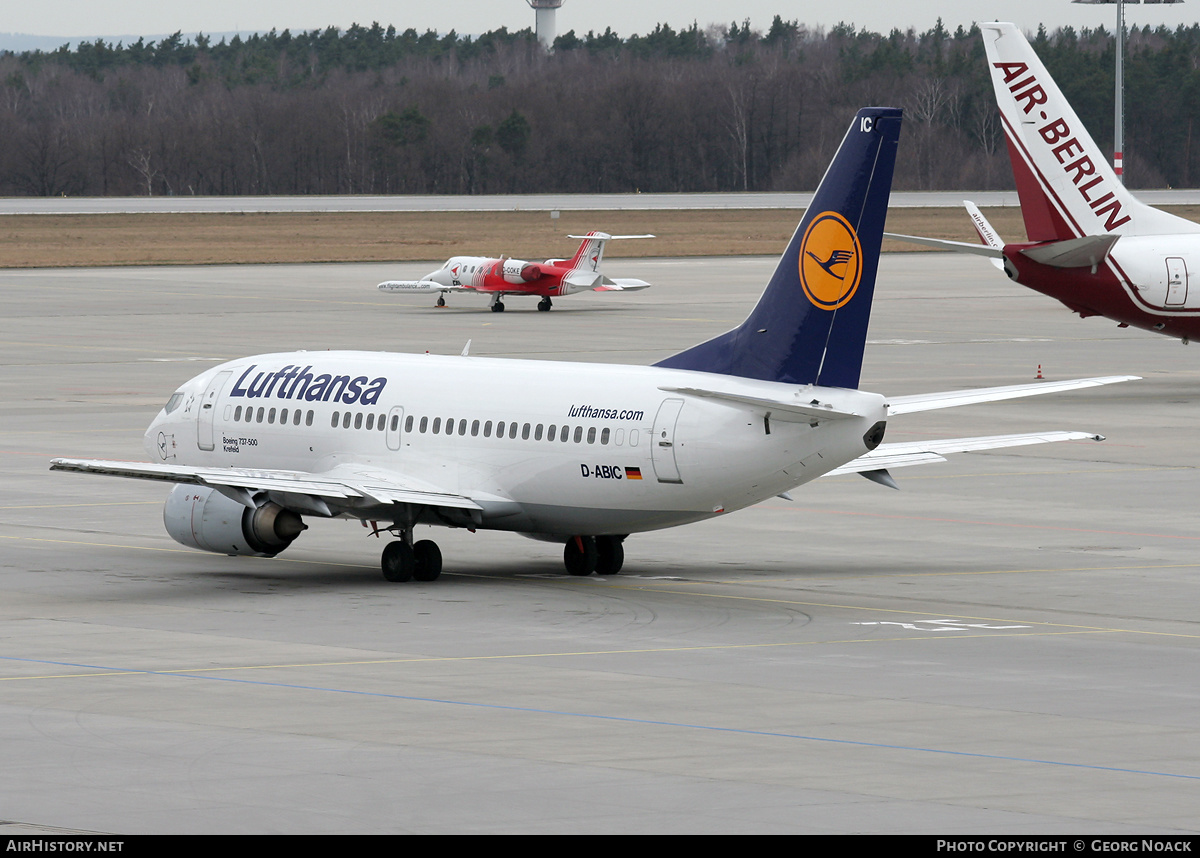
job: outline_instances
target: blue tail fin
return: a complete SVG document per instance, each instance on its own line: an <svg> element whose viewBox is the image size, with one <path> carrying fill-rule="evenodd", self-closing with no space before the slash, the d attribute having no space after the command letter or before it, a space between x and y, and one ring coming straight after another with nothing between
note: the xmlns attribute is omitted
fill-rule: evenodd
<svg viewBox="0 0 1200 858"><path fill-rule="evenodd" d="M656 366L703 371L778 382L852 388L858 385L901 122L900 109L875 107L859 110L766 288L752 312L738 328L661 361Z"/></svg>

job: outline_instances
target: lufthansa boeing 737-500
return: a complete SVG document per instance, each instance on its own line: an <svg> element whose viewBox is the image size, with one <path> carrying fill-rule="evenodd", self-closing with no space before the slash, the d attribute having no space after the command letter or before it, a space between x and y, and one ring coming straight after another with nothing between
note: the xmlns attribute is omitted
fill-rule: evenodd
<svg viewBox="0 0 1200 858"><path fill-rule="evenodd" d="M563 544L566 569L573 575L618 573L627 535L709 519L758 503L827 474L859 473L885 485L895 485L888 469L942 460L944 453L1099 437L1077 431L882 444L888 419L905 413L1108 384L1125 376L893 397L857 390L901 122L898 108L865 108L857 114L759 301L741 326L647 367L357 351L265 354L219 364L179 386L143 436L151 463L54 458L51 468L174 483L163 512L167 532L184 545L230 555L272 556L288 547L305 528L304 518L356 518L396 537L382 550L382 573L388 581L435 580L442 571L441 551L433 540L413 538L419 525L510 531Z"/></svg>

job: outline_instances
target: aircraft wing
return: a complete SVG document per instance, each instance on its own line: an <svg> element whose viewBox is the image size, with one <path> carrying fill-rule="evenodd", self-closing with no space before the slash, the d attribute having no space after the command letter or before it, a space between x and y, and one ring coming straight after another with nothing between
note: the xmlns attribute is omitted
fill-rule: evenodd
<svg viewBox="0 0 1200 858"><path fill-rule="evenodd" d="M914 236L902 234L884 233L884 237L909 243L933 247L938 249L973 254L993 258L1003 259L1003 254L1002 250L982 244Z"/></svg>
<svg viewBox="0 0 1200 858"><path fill-rule="evenodd" d="M1136 376L1112 376L997 387L972 389L895 397L888 399L888 416L994 401L1068 391L1140 379Z"/></svg>
<svg viewBox="0 0 1200 858"><path fill-rule="evenodd" d="M400 503L480 512L483 508L467 497L441 491L436 487L387 470L357 465L343 465L321 473L262 469L197 467L117 461L56 458L51 461L51 470L68 471L210 487L249 507L255 506L254 495L263 492L277 497L281 505L318 515L326 516Z"/></svg>
<svg viewBox="0 0 1200 858"><path fill-rule="evenodd" d="M961 438L912 442L886 443L850 462L829 472L825 476L882 471L891 468L904 467L945 461L944 454L975 451L1074 440L1104 440L1103 436L1085 432L1052 431L1050 432Z"/></svg>
<svg viewBox="0 0 1200 858"><path fill-rule="evenodd" d="M460 285L446 285L430 280L408 281L392 280L378 284L378 289L383 292L402 293L464 292L475 291L471 287Z"/></svg>
<svg viewBox="0 0 1200 858"><path fill-rule="evenodd" d="M641 280L628 278L624 278L612 279L604 277L601 284L593 288L593 291L634 291L649 288L651 284Z"/></svg>

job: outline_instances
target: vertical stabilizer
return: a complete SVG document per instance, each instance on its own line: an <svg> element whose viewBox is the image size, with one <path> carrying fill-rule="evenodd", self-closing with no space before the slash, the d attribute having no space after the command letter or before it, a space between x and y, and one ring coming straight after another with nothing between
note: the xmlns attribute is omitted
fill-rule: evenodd
<svg viewBox="0 0 1200 858"><path fill-rule="evenodd" d="M605 243L613 237L604 232L591 231L585 236L575 256L570 260L568 267L594 272L598 271L603 254ZM581 236L569 236L577 239Z"/></svg>
<svg viewBox="0 0 1200 858"><path fill-rule="evenodd" d="M1019 29L1011 23L980 23L990 73L1002 119L1029 241L1053 241L1107 233L1130 235L1200 233L1200 226L1138 202L1126 189Z"/></svg>
<svg viewBox="0 0 1200 858"><path fill-rule="evenodd" d="M781 382L857 389L901 124L900 109L875 107L859 110L766 288L748 318L738 328L659 362L656 366L703 371Z"/></svg>

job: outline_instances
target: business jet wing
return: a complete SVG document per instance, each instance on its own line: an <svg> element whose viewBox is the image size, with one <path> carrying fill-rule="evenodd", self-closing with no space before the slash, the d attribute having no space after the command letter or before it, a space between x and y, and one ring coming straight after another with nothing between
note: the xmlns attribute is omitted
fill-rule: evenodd
<svg viewBox="0 0 1200 858"><path fill-rule="evenodd" d="M317 515L329 516L399 503L481 512L482 508L468 497L442 491L437 487L388 470L368 466L342 465L320 473L263 469L196 467L117 461L57 458L51 461L51 470L81 472L179 484L208 486L252 509L255 505L254 495L265 492L282 505Z"/></svg>
<svg viewBox="0 0 1200 858"><path fill-rule="evenodd" d="M1073 440L1104 440L1103 436L1091 433L1063 431L944 439L909 442L886 443L850 462L829 472L825 476L859 473L865 474L896 468L946 461L944 454L994 449Z"/></svg>
<svg viewBox="0 0 1200 858"><path fill-rule="evenodd" d="M634 291L649 288L651 284L642 280L629 278L624 278L612 279L604 277L600 285L594 287L592 291Z"/></svg>
<svg viewBox="0 0 1200 858"><path fill-rule="evenodd" d="M392 280L380 283L377 288L381 291L407 293L459 292L476 291L473 287L462 285L445 285L432 280L407 281Z"/></svg>
<svg viewBox="0 0 1200 858"><path fill-rule="evenodd" d="M1139 376L1110 376L1068 380L1053 382L1049 381L1030 384L961 390L893 397L888 400L888 416L952 407L1074 390L1133 380L1138 380Z"/></svg>

